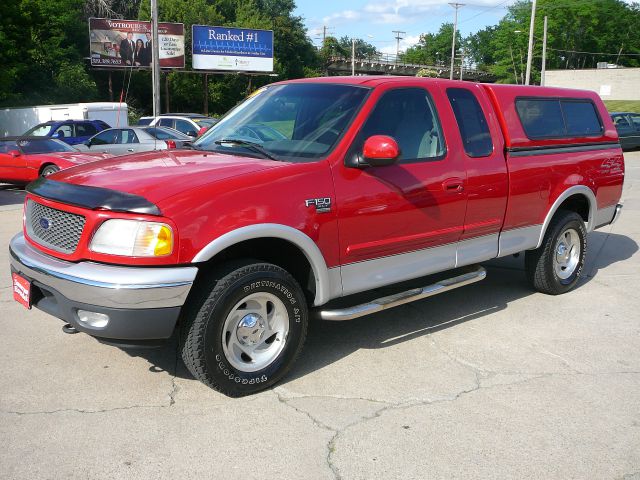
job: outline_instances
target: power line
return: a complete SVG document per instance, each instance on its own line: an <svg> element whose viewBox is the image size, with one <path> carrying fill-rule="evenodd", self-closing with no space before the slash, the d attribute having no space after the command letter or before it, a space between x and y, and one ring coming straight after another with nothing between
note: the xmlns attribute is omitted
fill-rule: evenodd
<svg viewBox="0 0 640 480"><path fill-rule="evenodd" d="M555 48L547 46L547 49L557 51L568 53L586 54L590 55L613 56L640 56L640 53L620 53L616 52L612 53L598 52L592 52L563 49Z"/></svg>
<svg viewBox="0 0 640 480"><path fill-rule="evenodd" d="M613 56L640 56L640 53L623 53L617 52L613 53L599 52L594 52L580 51L567 49L555 48L548 46L547 45L547 49L550 50L559 51L567 53L587 54L590 55ZM536 40L541 40L539 37L535 36Z"/></svg>
<svg viewBox="0 0 640 480"><path fill-rule="evenodd" d="M470 17L460 21L459 23L464 23L484 14L490 11L500 7L510 1L511 0L505 0L494 6L485 8L484 10ZM474 6L470 4L466 4L468 5L473 7Z"/></svg>

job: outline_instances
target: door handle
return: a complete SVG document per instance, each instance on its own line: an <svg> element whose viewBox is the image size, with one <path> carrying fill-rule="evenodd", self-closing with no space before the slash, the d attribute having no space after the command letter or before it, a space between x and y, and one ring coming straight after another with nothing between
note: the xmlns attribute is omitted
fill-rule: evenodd
<svg viewBox="0 0 640 480"><path fill-rule="evenodd" d="M134 149L132 148L127 149L128 152L134 152Z"/></svg>
<svg viewBox="0 0 640 480"><path fill-rule="evenodd" d="M463 184L463 180L459 178L451 178L443 181L442 185L444 190L448 192L455 193L461 193L464 189Z"/></svg>

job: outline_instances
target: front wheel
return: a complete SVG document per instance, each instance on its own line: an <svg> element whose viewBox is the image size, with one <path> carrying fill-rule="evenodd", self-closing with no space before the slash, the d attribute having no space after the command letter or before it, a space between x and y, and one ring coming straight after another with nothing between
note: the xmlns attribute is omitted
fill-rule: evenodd
<svg viewBox="0 0 640 480"><path fill-rule="evenodd" d="M307 332L308 314L305 296L295 279L286 271L272 264L247 261L221 268L209 283L201 287L200 295L195 297L187 308L181 332L181 343L182 357L189 371L199 380L224 394L235 397L251 394L269 387L281 379L291 367L302 348Z"/></svg>
<svg viewBox="0 0 640 480"><path fill-rule="evenodd" d="M60 169L58 166L54 165L48 165L42 169L41 173L41 177L46 177L50 175L59 171Z"/></svg>
<svg viewBox="0 0 640 480"><path fill-rule="evenodd" d="M555 295L561 294L573 289L579 280L584 265L587 243L587 234L583 219L576 212L558 211L550 223L541 246L535 250L527 251L525 257L525 265L528 279L534 288L540 292Z"/></svg>

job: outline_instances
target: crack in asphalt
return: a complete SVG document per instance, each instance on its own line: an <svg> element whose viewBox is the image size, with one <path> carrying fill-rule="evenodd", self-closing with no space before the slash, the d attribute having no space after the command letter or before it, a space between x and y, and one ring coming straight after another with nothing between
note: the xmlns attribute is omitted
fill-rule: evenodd
<svg viewBox="0 0 640 480"><path fill-rule="evenodd" d="M171 380L171 389L168 395L169 399L169 407L173 406L176 402L175 398L179 390L179 386L178 386L176 381L177 377L178 364L180 355L179 354L179 342L176 342L175 355L174 367L174 371Z"/></svg>
<svg viewBox="0 0 640 480"><path fill-rule="evenodd" d="M342 478L336 466L331 461L331 455L334 449L333 442L338 433L336 430L326 425L314 417L308 412L288 403L288 401L302 397L293 397L288 399L281 395L277 388L271 390L274 394L277 400L282 404L307 417L316 427L333 433L333 435L327 444L327 452L325 460L335 479L340 480Z"/></svg>
<svg viewBox="0 0 640 480"><path fill-rule="evenodd" d="M462 397L481 390L487 390L523 384L537 380L559 376L592 376L624 374L640 375L640 371L586 372L575 369L562 356L546 350L542 353L558 357L572 371L566 372L531 372L487 370L460 358L443 348L430 336L433 345L453 361L468 369L475 375L475 385L446 397L406 402L392 402L378 399L329 395L302 395L292 392L285 395L281 393L282 387L277 387L272 390L279 402L308 418L316 427L334 433L327 443L326 462L336 480L342 480L338 467L334 463L332 458L337 448L337 442L346 431L355 426L368 422L381 416L388 411L406 409L443 403L454 402ZM342 400L359 400L382 404L381 407L369 415L363 416L359 419L340 428L332 428L320 421L311 412L288 403L291 401L305 398L333 399ZM498 375L520 375L528 377L515 380L511 382L498 383L491 385L483 385L483 380L487 380ZM636 474L629 474L633 476L624 475L621 480L636 480Z"/></svg>
<svg viewBox="0 0 640 480"><path fill-rule="evenodd" d="M79 409L71 408L59 409L48 411L38 411L26 412L6 410L0 411L3 414L11 414L20 416L39 415L44 415L62 413L71 412L85 414L92 414L105 413L122 410L143 409L163 408L167 408L169 405L131 405L133 406L115 407L106 409L92 410Z"/></svg>

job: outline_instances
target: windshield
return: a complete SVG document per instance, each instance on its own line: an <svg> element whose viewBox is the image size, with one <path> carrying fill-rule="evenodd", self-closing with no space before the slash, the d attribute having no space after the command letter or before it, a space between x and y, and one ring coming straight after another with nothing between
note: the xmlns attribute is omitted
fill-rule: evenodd
<svg viewBox="0 0 640 480"><path fill-rule="evenodd" d="M153 137L160 140L174 139L183 140L192 140L192 138L178 131L172 129L161 127L148 127L143 129L144 131Z"/></svg>
<svg viewBox="0 0 640 480"><path fill-rule="evenodd" d="M350 85L310 83L298 83L272 86L258 92L233 109L194 143L195 148L236 154L256 154L255 144L274 158L293 161L321 158L333 148L363 103L369 89Z"/></svg>
<svg viewBox="0 0 640 480"><path fill-rule="evenodd" d="M28 130L24 135L27 136L48 136L52 130L54 126L53 124L40 124Z"/></svg>
<svg viewBox="0 0 640 480"><path fill-rule="evenodd" d="M50 153L59 152L77 152L77 150L63 142L53 139L24 139L16 141L23 153L28 154Z"/></svg>

